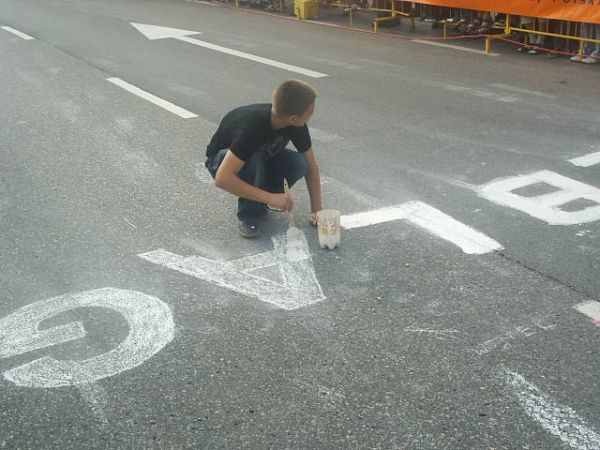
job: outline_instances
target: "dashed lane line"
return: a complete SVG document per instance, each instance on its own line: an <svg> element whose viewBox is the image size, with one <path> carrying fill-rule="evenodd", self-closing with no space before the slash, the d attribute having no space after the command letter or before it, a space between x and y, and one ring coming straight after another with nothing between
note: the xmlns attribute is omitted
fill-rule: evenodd
<svg viewBox="0 0 600 450"><path fill-rule="evenodd" d="M33 40L36 39L22 32L7 26L2 26L0 28L17 36L25 40Z"/></svg>
<svg viewBox="0 0 600 450"><path fill-rule="evenodd" d="M119 78L109 78L106 80L112 83L131 93L140 97L180 117L185 119L198 117L197 115L182 108L172 103L160 98L137 87L130 84Z"/></svg>

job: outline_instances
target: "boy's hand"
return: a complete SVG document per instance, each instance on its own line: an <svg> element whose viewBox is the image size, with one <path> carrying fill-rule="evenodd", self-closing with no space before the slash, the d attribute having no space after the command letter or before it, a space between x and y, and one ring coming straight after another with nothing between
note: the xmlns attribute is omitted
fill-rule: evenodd
<svg viewBox="0 0 600 450"><path fill-rule="evenodd" d="M318 221L318 216L317 218L318 211L313 211L310 213L309 222L312 226L316 226Z"/></svg>
<svg viewBox="0 0 600 450"><path fill-rule="evenodd" d="M293 210L294 203L292 197L284 193L279 194L271 194L271 200L269 201L269 205L280 209L284 212Z"/></svg>

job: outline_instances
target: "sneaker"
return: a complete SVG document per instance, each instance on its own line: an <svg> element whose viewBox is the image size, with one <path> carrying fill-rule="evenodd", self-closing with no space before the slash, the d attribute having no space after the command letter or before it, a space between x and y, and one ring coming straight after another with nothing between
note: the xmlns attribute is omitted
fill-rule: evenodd
<svg viewBox="0 0 600 450"><path fill-rule="evenodd" d="M249 239L259 236L261 232L256 221L250 221L240 220L239 225L239 232L242 237Z"/></svg>
<svg viewBox="0 0 600 450"><path fill-rule="evenodd" d="M535 48L531 49L528 52L529 55L535 55L539 54L538 50Z"/></svg>
<svg viewBox="0 0 600 450"><path fill-rule="evenodd" d="M575 62L580 62L584 59L583 56L578 54L570 58L570 61Z"/></svg>
<svg viewBox="0 0 600 450"><path fill-rule="evenodd" d="M585 64L595 64L599 62L598 59L597 59L593 57L587 57L581 60L581 62Z"/></svg>

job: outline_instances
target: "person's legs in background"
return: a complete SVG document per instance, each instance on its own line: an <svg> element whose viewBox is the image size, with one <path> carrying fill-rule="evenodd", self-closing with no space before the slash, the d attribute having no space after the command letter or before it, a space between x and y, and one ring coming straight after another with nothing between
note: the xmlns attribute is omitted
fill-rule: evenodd
<svg viewBox="0 0 600 450"><path fill-rule="evenodd" d="M520 28L529 30L534 28L535 24L535 18L526 16L520 16ZM529 33L523 33L523 42L521 46L516 50L520 52L525 52L530 46L531 42L535 35L527 34Z"/></svg>
<svg viewBox="0 0 600 450"><path fill-rule="evenodd" d="M585 52L588 56L582 59L581 62L587 64L595 64L600 62L600 42L596 43L589 43ZM593 27L594 33L593 39L600 40L600 24L594 25L589 24L590 31L589 35L590 39L593 36L591 32Z"/></svg>
<svg viewBox="0 0 600 450"><path fill-rule="evenodd" d="M544 46L545 36L541 34L530 34L530 43L534 46L527 53L531 55L535 55L539 54L540 48ZM548 19L539 18L537 21L537 31L542 32L548 32L548 28L549 24Z"/></svg>
<svg viewBox="0 0 600 450"><path fill-rule="evenodd" d="M592 34L592 24L582 23L580 25L580 30L579 37L586 39ZM571 61L576 62L582 62L586 57L586 49L587 45L585 44L581 46L577 54L571 58Z"/></svg>

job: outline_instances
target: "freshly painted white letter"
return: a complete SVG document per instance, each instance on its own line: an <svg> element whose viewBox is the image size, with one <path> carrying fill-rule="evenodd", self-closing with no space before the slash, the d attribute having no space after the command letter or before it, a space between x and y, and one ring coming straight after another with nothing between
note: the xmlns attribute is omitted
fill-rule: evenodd
<svg viewBox="0 0 600 450"><path fill-rule="evenodd" d="M569 225L592 222L600 219L600 189L560 175L550 171L541 171L527 175L523 175L494 181L480 187L479 195L495 203L522 211L551 225ZM539 183L544 183L560 189L557 191L532 197L528 197L516 194L512 191L528 186L534 185ZM579 199L585 199L598 204L574 211L565 211L560 207Z"/></svg>

